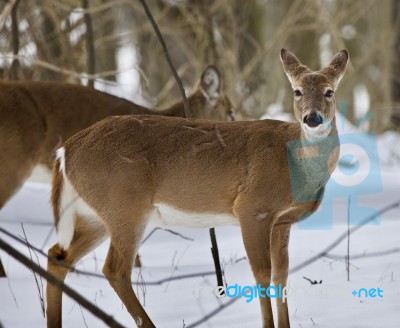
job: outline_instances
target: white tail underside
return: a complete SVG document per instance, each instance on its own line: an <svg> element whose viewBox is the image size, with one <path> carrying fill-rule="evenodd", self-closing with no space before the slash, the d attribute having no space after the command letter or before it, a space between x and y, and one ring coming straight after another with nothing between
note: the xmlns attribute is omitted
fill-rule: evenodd
<svg viewBox="0 0 400 328"><path fill-rule="evenodd" d="M60 207L59 211L60 215L60 219L57 228L57 233L58 243L65 251L70 246L74 233L74 219L77 214L86 219L91 220L89 221L97 220L97 216L93 209L80 197L71 184L66 175L65 168L65 151L63 147L58 149L56 155L56 159L60 161L60 171L63 175L63 185L60 200Z"/></svg>

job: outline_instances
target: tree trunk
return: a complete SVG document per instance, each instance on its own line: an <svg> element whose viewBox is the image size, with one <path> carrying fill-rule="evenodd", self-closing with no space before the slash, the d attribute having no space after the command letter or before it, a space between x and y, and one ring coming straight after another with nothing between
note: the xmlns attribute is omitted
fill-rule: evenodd
<svg viewBox="0 0 400 328"><path fill-rule="evenodd" d="M395 35L394 44L393 58L392 83L392 101L393 107L392 118L392 122L398 130L400 127L400 1L396 0L393 0L394 26Z"/></svg>
<svg viewBox="0 0 400 328"><path fill-rule="evenodd" d="M13 55L16 56L19 54L19 32L18 11L18 6L20 1L18 0L17 0L14 5L11 12L12 30L12 45ZM10 73L10 79L13 80L18 80L19 64L19 60L15 58L12 61Z"/></svg>

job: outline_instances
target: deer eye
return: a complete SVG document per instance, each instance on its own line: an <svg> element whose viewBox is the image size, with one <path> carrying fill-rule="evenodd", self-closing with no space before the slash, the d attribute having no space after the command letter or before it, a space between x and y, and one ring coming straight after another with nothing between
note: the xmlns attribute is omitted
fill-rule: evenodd
<svg viewBox="0 0 400 328"><path fill-rule="evenodd" d="M301 97L302 95L301 91L297 89L293 91L295 97Z"/></svg>
<svg viewBox="0 0 400 328"><path fill-rule="evenodd" d="M333 90L329 89L325 92L324 96L328 98L331 98L333 96L334 92Z"/></svg>

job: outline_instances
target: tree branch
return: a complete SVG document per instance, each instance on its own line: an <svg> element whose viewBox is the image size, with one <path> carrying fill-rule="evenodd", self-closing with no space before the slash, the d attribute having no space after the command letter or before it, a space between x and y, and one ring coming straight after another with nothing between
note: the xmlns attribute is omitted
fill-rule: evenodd
<svg viewBox="0 0 400 328"><path fill-rule="evenodd" d="M1 14L0 15L0 31L3 29L5 22L7 18L10 14L10 11L11 13L13 7L17 0L10 0L5 6Z"/></svg>
<svg viewBox="0 0 400 328"><path fill-rule="evenodd" d="M16 0L13 7L11 11L12 31L12 45L13 55L18 55L19 51L19 32L18 11L18 6L20 2L20 0ZM10 71L10 79L13 80L18 80L19 59L13 58Z"/></svg>
<svg viewBox="0 0 400 328"><path fill-rule="evenodd" d="M44 278L50 283L54 285L65 293L85 308L95 316L111 327L123 328L123 326L113 319L113 317L107 314L100 309L95 305L83 297L71 288L66 285L60 280L40 267L40 266L30 260L24 255L11 246L0 238L0 248L2 249L15 259L24 265L32 271L37 273Z"/></svg>
<svg viewBox="0 0 400 328"><path fill-rule="evenodd" d="M88 72L89 75L94 75L96 68L96 62L94 44L94 37L91 13L85 12L84 16L84 20L86 28L85 38L86 40L86 56ZM89 7L89 0L82 0L82 6L86 11ZM94 79L89 79L88 85L91 87L94 87Z"/></svg>
<svg viewBox="0 0 400 328"><path fill-rule="evenodd" d="M163 51L165 57L172 73L175 79L180 91L184 106L184 109L186 118L191 118L189 106L186 96L184 88L181 80L177 73L170 56L166 45L162 35L147 5L145 0L140 0L146 14L146 15L150 22L161 44Z"/></svg>

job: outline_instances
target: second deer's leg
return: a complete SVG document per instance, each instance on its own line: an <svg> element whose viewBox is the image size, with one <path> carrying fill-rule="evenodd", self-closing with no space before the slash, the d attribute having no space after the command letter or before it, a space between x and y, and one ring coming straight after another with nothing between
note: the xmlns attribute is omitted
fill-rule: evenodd
<svg viewBox="0 0 400 328"><path fill-rule="evenodd" d="M24 158L20 158L20 161L10 162L20 153L17 151L6 151L9 149L3 149L2 145L0 145L0 211L7 202L18 190L22 185L31 172L33 165L30 161ZM0 258L0 278L7 277L2 263Z"/></svg>
<svg viewBox="0 0 400 328"><path fill-rule="evenodd" d="M270 221L266 219L264 220L260 220L250 215L240 220L241 229L243 238L244 244L251 267L257 284L260 284L262 288L268 288L270 284L271 276L270 242ZM270 297L260 297L260 301L263 323L263 328L273 328L274 324Z"/></svg>
<svg viewBox="0 0 400 328"><path fill-rule="evenodd" d="M75 221L74 236L68 250L63 250L57 243L49 249L48 255L49 257L47 271L57 277L59 280L64 281L71 268L74 264L102 241L104 240L107 235L103 225L98 223L90 222L77 216ZM47 284L46 292L47 298L47 307L46 311L47 315L47 328L58 328L62 326L62 291L51 284Z"/></svg>
<svg viewBox="0 0 400 328"><path fill-rule="evenodd" d="M273 281L276 288L280 283L283 289L287 285L288 267L288 247L290 231L291 224L286 223L284 224L278 224L273 227L271 237L271 257L272 261ZM276 300L278 312L278 328L289 328L290 326L288 311L287 299L284 303L282 298L277 298Z"/></svg>

